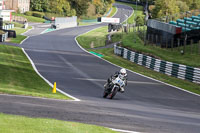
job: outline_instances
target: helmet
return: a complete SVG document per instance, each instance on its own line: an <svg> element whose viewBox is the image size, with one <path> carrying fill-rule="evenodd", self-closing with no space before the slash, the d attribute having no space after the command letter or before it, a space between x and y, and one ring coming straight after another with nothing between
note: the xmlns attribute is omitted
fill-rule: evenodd
<svg viewBox="0 0 200 133"><path fill-rule="evenodd" d="M126 69L122 68L119 73L119 76L123 78L126 76L127 76Z"/></svg>

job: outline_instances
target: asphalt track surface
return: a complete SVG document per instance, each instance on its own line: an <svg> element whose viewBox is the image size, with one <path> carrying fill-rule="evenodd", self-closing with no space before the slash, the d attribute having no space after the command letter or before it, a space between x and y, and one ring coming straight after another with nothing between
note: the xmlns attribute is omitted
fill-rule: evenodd
<svg viewBox="0 0 200 133"><path fill-rule="evenodd" d="M106 24L100 24L98 25L78 27L59 30L45 34L30 37L21 45L33 61L41 75L43 76L52 83L57 81L57 87L63 91L82 100L79 102L33 98L4 95L0 95L0 112L11 114L23 115L33 117L55 118L55 119L93 124L99 125L107 127L133 131L153 133L200 133L200 97L145 77L129 71L128 72L129 81L124 94L118 93L114 99L112 100L102 98L103 90L103 85L108 77L120 68L92 55L86 52L79 47L74 39L76 36ZM118 6L119 10L115 17L121 17L124 13L128 14L128 7L124 6Z"/></svg>

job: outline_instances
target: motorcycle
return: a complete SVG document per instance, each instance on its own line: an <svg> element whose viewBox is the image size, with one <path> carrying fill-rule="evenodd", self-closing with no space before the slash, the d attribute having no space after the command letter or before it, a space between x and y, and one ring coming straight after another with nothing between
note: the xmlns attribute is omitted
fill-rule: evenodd
<svg viewBox="0 0 200 133"><path fill-rule="evenodd" d="M113 98L120 89L121 87L125 86L125 84L124 80L123 80L118 76L117 78L113 79L112 80L110 84L111 85L107 85L110 86L106 88L106 86L104 90L103 97L106 98L108 96L109 99L113 99Z"/></svg>

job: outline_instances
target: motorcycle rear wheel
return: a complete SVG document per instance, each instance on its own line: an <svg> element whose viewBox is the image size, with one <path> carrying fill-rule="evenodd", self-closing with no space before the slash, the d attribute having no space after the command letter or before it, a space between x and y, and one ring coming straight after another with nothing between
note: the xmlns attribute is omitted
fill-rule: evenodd
<svg viewBox="0 0 200 133"><path fill-rule="evenodd" d="M104 98L106 98L108 95L109 94L105 91L104 90L103 97Z"/></svg>

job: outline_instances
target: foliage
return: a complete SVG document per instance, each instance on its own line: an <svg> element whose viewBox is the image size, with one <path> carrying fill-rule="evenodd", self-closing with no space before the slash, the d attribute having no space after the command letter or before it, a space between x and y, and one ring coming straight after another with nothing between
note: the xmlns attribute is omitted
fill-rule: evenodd
<svg viewBox="0 0 200 133"><path fill-rule="evenodd" d="M44 14L45 13L39 12L33 12L32 15L36 17L43 18Z"/></svg>
<svg viewBox="0 0 200 133"><path fill-rule="evenodd" d="M200 0L177 0L179 1L173 0L155 0L155 5L153 9L152 10L152 14L153 18L159 18L164 16L173 15L181 12L185 12L189 10L198 9L200 8Z"/></svg>
<svg viewBox="0 0 200 133"><path fill-rule="evenodd" d="M107 10L109 8L113 5L111 4L114 3L114 0L104 0L106 1L100 0L93 0L93 4L95 5L96 9L96 13L99 14L103 15Z"/></svg>
<svg viewBox="0 0 200 133"><path fill-rule="evenodd" d="M180 12L185 12L189 10L189 7L186 2L181 1L177 1L176 4L179 8L180 10Z"/></svg>
<svg viewBox="0 0 200 133"><path fill-rule="evenodd" d="M88 2L90 1L88 0L72 0L70 1L71 3L71 7L75 9L76 11L77 16L86 15L87 14L87 10L89 6Z"/></svg>
<svg viewBox="0 0 200 133"><path fill-rule="evenodd" d="M50 11L49 5L50 6L49 0L31 0L30 3L31 10L36 11L42 12L46 12Z"/></svg>
<svg viewBox="0 0 200 133"><path fill-rule="evenodd" d="M28 12L23 13L28 16L32 16L33 14L33 12L31 11L26 11Z"/></svg>
<svg viewBox="0 0 200 133"><path fill-rule="evenodd" d="M144 15L138 15L135 19L137 27L138 26L143 26L144 24Z"/></svg>
<svg viewBox="0 0 200 133"><path fill-rule="evenodd" d="M71 8L69 2L65 0L53 0L49 3L51 3L50 8L52 13L61 14L68 16L70 16Z"/></svg>
<svg viewBox="0 0 200 133"><path fill-rule="evenodd" d="M64 17L64 15L62 14L57 14L53 13L45 12L45 16L51 19L53 17Z"/></svg>
<svg viewBox="0 0 200 133"><path fill-rule="evenodd" d="M54 13L59 14L65 16L73 16L77 15L78 16L87 15L89 4L90 3L94 4L96 8L96 14L102 14L102 15L106 12L108 8L110 8L115 1L115 0L79 0L31 0L31 6L30 6L32 11L45 12Z"/></svg>
<svg viewBox="0 0 200 133"><path fill-rule="evenodd" d="M163 16L173 15L174 14L179 13L180 10L176 4L173 4L177 2L174 0L156 0L155 5L155 7L152 12L152 16L155 18L159 18Z"/></svg>
<svg viewBox="0 0 200 133"><path fill-rule="evenodd" d="M190 9L199 9L200 7L200 0L193 0L193 2L190 6Z"/></svg>

